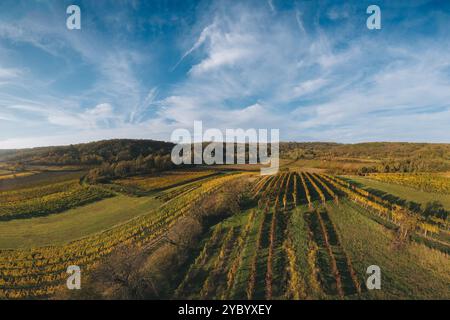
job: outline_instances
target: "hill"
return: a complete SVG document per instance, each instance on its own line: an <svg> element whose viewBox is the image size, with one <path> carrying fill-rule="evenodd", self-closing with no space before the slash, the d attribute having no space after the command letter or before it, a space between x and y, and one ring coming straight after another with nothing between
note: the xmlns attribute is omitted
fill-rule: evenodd
<svg viewBox="0 0 450 320"><path fill-rule="evenodd" d="M15 162L31 165L91 165L100 164L104 162L111 162L126 161L138 158L140 156L145 157L151 155L167 155L173 147L173 143L151 140L115 139L65 146L58 146L11 150L1 150L0 156L4 161Z"/></svg>
<svg viewBox="0 0 450 320"><path fill-rule="evenodd" d="M314 160L321 160L322 164L314 163L314 165L334 172L357 173L364 174L374 172L429 172L450 171L450 144L387 142L378 142L351 144L346 144L323 142L280 142L280 157L284 159L307 161ZM23 165L85 165L96 166L106 163L118 163L122 161L134 161L141 157L145 158L151 155L169 157L173 144L169 142L150 140L114 139L75 145L46 147L12 150L0 150L0 160Z"/></svg>
<svg viewBox="0 0 450 320"><path fill-rule="evenodd" d="M450 144L416 143L390 142L380 142L349 144L327 143L316 142L311 143L288 142L280 144L280 153L283 158L298 160L313 160L338 161L348 163L363 163L359 166L355 166L357 172L363 174L371 172L404 172L437 171L446 171L450 170ZM334 167L330 164L327 168Z"/></svg>
<svg viewBox="0 0 450 320"><path fill-rule="evenodd" d="M281 151L286 155L303 157L314 156L324 157L328 156L341 157L348 157L372 159L401 158L418 157L432 159L440 158L450 160L450 144L418 143L396 142L375 142L351 144L345 144L321 142L287 142L281 144Z"/></svg>

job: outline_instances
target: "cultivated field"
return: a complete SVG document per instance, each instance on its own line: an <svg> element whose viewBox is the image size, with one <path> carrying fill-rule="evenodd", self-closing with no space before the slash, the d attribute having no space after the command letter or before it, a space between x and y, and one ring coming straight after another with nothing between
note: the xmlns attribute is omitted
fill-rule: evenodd
<svg viewBox="0 0 450 320"><path fill-rule="evenodd" d="M127 244L142 247L153 241L163 234L172 223L185 214L198 198L213 191L227 181L238 178L237 174L219 175L215 180L199 181L197 186L175 195L173 190L170 199L166 196L164 203L153 197L136 198L123 195L52 216L22 220L13 220L0 223L0 229L2 234L0 256L0 297L7 298L47 297L64 284L67 266L75 264L89 270L103 257L113 251L116 246Z"/></svg>
<svg viewBox="0 0 450 320"><path fill-rule="evenodd" d="M388 195L396 196L397 197L409 201L414 201L424 205L428 202L433 201L438 201L442 203L447 210L450 210L450 194L440 193L422 190L420 189L418 184L406 185L402 184L392 183L375 179L371 176L366 177L350 176L350 180L355 182L360 183L363 188L368 189L378 190L384 192ZM450 178L446 178L444 179L450 180ZM450 181L446 183L450 185Z"/></svg>
<svg viewBox="0 0 450 320"><path fill-rule="evenodd" d="M127 178L128 179L119 179L114 182L118 185L134 189L137 191L146 192L156 191L166 189L169 187L173 187L191 182L211 176L215 174L215 171L203 170L196 171L192 170L193 171L182 171L164 172L160 174L156 175L151 175Z"/></svg>
<svg viewBox="0 0 450 320"><path fill-rule="evenodd" d="M220 188L236 181L244 181L249 185L243 192L239 211L231 210L219 219L208 221L207 229L189 250L189 258L176 269L177 277L169 289L169 298L208 299L450 299L450 241L447 211L450 207L450 197L447 193L445 177L371 175L366 177L332 175L308 166L302 169L298 161L285 161L279 175L262 177L254 171L241 171L236 167L224 172L223 167L210 169L178 170L114 179L108 182L91 184L83 180L83 171L47 171L10 179L0 185L0 298L50 298L65 288L66 268L70 265L77 265L87 272L93 272L120 247L127 246L151 256L164 246L176 223L197 214L197 205L212 195L218 197ZM381 266L382 290L368 290L366 286L367 269L371 265ZM425 204L437 200L441 201L445 210L433 211ZM417 179L423 182L417 187Z"/></svg>
<svg viewBox="0 0 450 320"><path fill-rule="evenodd" d="M257 206L232 217L213 227L203 242L203 246L176 291L176 297L200 299L308 299L433 298L450 298L448 287L450 283L450 263L447 254L421 244L414 243L401 250L394 248L395 232L390 232L378 220L395 223L384 211L388 204L374 201L357 189L352 189L342 180L327 175L289 172L273 177L260 179L252 190ZM378 263L390 279L383 290L368 291L365 286L367 266Z"/></svg>

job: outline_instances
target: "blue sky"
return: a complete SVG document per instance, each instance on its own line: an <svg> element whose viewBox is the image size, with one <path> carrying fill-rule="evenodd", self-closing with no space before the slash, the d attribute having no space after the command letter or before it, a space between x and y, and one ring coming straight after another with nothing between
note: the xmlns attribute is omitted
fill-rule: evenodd
<svg viewBox="0 0 450 320"><path fill-rule="evenodd" d="M450 142L450 1L290 1L286 0L252 1L33 1L3 0L0 4L0 149L66 144L113 138L147 138L168 140L174 128L192 128L194 120L202 120L205 128L279 128L282 140L355 142L368 141L399 141ZM75 3L81 7L82 30L67 30L66 25L66 7ZM381 7L382 30L368 30L366 9L371 3Z"/></svg>

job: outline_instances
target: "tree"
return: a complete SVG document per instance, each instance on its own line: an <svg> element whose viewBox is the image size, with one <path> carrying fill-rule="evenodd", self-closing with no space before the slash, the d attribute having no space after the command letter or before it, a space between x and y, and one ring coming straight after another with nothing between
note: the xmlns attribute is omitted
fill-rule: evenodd
<svg viewBox="0 0 450 320"><path fill-rule="evenodd" d="M397 207L392 211L392 216L395 222L399 227L395 241L397 246L399 247L405 244L409 239L410 234L414 232L417 227L419 222L417 216L412 214L403 208Z"/></svg>
<svg viewBox="0 0 450 320"><path fill-rule="evenodd" d="M145 168L147 172L150 172L155 166L154 159L153 155L148 155L148 156L144 158Z"/></svg>
<svg viewBox="0 0 450 320"><path fill-rule="evenodd" d="M136 171L140 172L145 171L144 158L142 154L140 154L136 159L135 163L136 167Z"/></svg>
<svg viewBox="0 0 450 320"><path fill-rule="evenodd" d="M126 176L128 172L127 163L124 161L120 161L115 167L114 171L114 175L117 177L124 177Z"/></svg>

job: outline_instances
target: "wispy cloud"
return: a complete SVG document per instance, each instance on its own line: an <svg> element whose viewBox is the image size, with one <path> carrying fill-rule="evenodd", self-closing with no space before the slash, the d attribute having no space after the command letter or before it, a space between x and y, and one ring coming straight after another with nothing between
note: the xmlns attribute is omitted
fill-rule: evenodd
<svg viewBox="0 0 450 320"><path fill-rule="evenodd" d="M212 24L204 28L200 35L192 47L183 54L182 56L172 69L172 71L187 57L193 52L202 46L208 39L213 31L212 31L215 27L215 23Z"/></svg>
<svg viewBox="0 0 450 320"><path fill-rule="evenodd" d="M267 0L268 5L270 9L274 14L276 11L275 7L273 3L273 0Z"/></svg>
<svg viewBox="0 0 450 320"><path fill-rule="evenodd" d="M9 68L1 68L0 66L0 81L2 80L6 80L19 77L22 73L23 72L19 69Z"/></svg>
<svg viewBox="0 0 450 320"><path fill-rule="evenodd" d="M142 102L138 103L134 108L130 115L130 123L141 123L147 113L149 108L151 108L153 104L157 103L158 89L155 87L150 90L145 98L144 98Z"/></svg>
<svg viewBox="0 0 450 320"><path fill-rule="evenodd" d="M268 124L280 128L285 139L308 138L339 141L390 140L422 141L427 138L434 142L436 129L414 132L406 130L412 117L423 120L435 118L433 108L448 106L449 65L446 44L436 45L428 49L429 39L418 37L412 52L407 41L398 41L397 36L392 35L375 43L370 41L370 33L349 40L344 47L341 39L318 25L310 25L308 35L299 9L281 19L273 20L263 11L238 6L214 17L214 26L205 28L193 47L198 49L201 41L203 58L191 68L188 79L173 91L174 95L164 101L165 108L159 115L181 124L196 119L202 119L212 126L238 125L263 127ZM340 11L335 7L326 13L329 19L336 20L350 17L347 8ZM439 108L442 119L447 119L447 108ZM435 125L427 121L420 129ZM230 110L230 99L236 102L231 107L239 111ZM252 113L251 121L242 115ZM209 108L213 108L212 113L204 111ZM295 24L299 31L295 33ZM253 102L252 107L246 107Z"/></svg>
<svg viewBox="0 0 450 320"><path fill-rule="evenodd" d="M86 4L82 10L100 10L94 19L86 13L81 32L69 32L61 21L62 4L47 4L12 18L4 11L0 24L0 124L5 130L0 133L0 146L60 143L119 137L144 137L168 140L173 129L192 126L194 120L203 120L205 126L220 128L280 128L283 140L329 140L350 142L367 140L450 141L448 130L450 91L450 39L448 33L450 14L446 8L438 8L426 0L410 4L379 3L390 14L383 15L383 30L371 31L365 27L366 12L363 3L336 4L333 0L314 7L308 2L255 1L233 2L219 0L214 2L186 3L181 9L164 7L156 14L157 7L153 2L115 3L107 10L96 3ZM25 124L23 131L15 130L19 121ZM149 20L146 9L153 14Z"/></svg>
<svg viewBox="0 0 450 320"><path fill-rule="evenodd" d="M8 86L7 90L0 91L0 109L4 108L11 115L16 109L16 115L33 122L33 114L40 117L34 117L36 128L41 125L45 133L46 122L51 127L55 125L66 130L84 130L91 132L101 126L108 127L120 126L136 116L133 106L138 109L148 98L145 94L146 89L136 75L136 70L139 63L149 59L149 55L122 45L116 42L112 43L108 41L94 28L87 28L78 33L69 31L60 22L65 10L61 11L62 5L43 14L27 13L16 21L1 21L0 26L0 47L12 48L8 43L13 42L23 47L44 52L47 56L45 63L58 63L61 67L57 73L35 73L35 65L27 65L26 61L19 67L28 69L26 73L17 68L0 68L0 85ZM89 74L92 85L79 93L67 83L64 93L52 88L59 85L57 79L70 77L70 73L90 65ZM13 121L16 117L1 117L5 121ZM96 103L96 107L89 107Z"/></svg>

